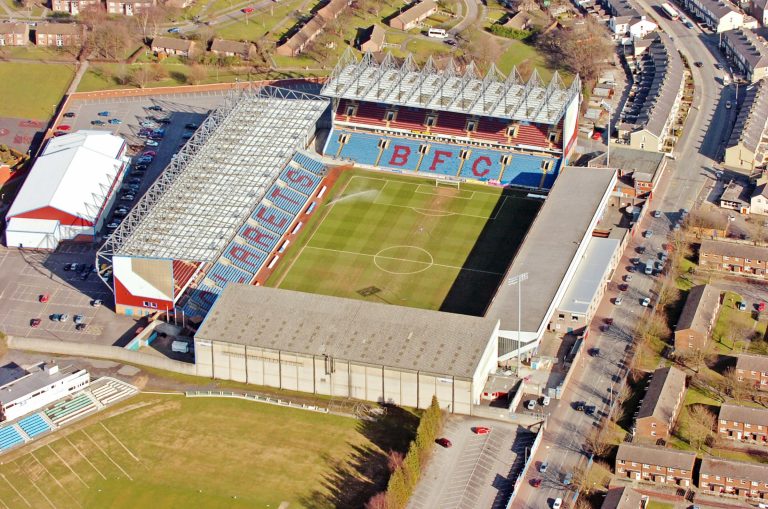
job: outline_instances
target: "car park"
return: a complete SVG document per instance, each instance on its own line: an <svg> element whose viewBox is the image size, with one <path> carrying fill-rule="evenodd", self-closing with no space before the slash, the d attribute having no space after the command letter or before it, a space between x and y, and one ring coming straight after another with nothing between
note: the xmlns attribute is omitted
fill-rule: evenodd
<svg viewBox="0 0 768 509"><path fill-rule="evenodd" d="M452 446L452 442L449 439L445 438L438 438L436 441L437 444L445 448L449 448Z"/></svg>
<svg viewBox="0 0 768 509"><path fill-rule="evenodd" d="M49 294L45 293L47 294L41 294L39 297L39 302L43 303L47 303L49 300Z"/></svg>
<svg viewBox="0 0 768 509"><path fill-rule="evenodd" d="M122 124L122 121L120 119L114 118L109 120L108 119L108 123L113 125L117 125Z"/></svg>
<svg viewBox="0 0 768 509"><path fill-rule="evenodd" d="M98 116L107 117L111 114L110 113L109 111L102 111L97 113Z"/></svg>
<svg viewBox="0 0 768 509"><path fill-rule="evenodd" d="M92 126L93 125L97 126L101 126L105 125L105 122L100 120L94 120L90 122Z"/></svg>
<svg viewBox="0 0 768 509"><path fill-rule="evenodd" d="M41 322L41 319L39 318L35 318L30 320L30 325L32 328L36 328L40 326Z"/></svg>
<svg viewBox="0 0 768 509"><path fill-rule="evenodd" d="M536 406L536 401L534 400L529 400L526 405L526 408L529 410L534 410Z"/></svg>

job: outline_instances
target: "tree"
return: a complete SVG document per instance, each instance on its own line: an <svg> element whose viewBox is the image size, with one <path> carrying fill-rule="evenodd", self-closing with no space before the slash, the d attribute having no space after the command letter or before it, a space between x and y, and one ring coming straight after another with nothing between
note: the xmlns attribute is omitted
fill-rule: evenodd
<svg viewBox="0 0 768 509"><path fill-rule="evenodd" d="M131 69L129 76L130 83L139 88L144 88L148 83L152 81L153 77L153 73L152 69L148 66L144 65L140 65Z"/></svg>
<svg viewBox="0 0 768 509"><path fill-rule="evenodd" d="M729 367L726 371L722 379L721 385L723 392L738 401L744 400L747 392L747 387L743 380L739 379L739 375L734 367Z"/></svg>
<svg viewBox="0 0 768 509"><path fill-rule="evenodd" d="M537 38L537 45L548 57L554 66L564 66L573 72L579 74L583 80L590 81L595 80L603 66L613 55L614 47L606 28L592 17L586 17L583 24L568 28L559 28L548 32Z"/></svg>
<svg viewBox="0 0 768 509"><path fill-rule="evenodd" d="M208 73L206 68L198 64L191 64L189 72L188 79L192 85L198 85L208 77Z"/></svg>
<svg viewBox="0 0 768 509"><path fill-rule="evenodd" d="M365 509L388 509L387 494L382 492L383 493L378 493L371 498L365 505Z"/></svg>
<svg viewBox="0 0 768 509"><path fill-rule="evenodd" d="M690 442L690 444L698 450L703 446L712 435L716 419L715 415L704 405L697 404L689 406L689 416L688 425L686 428L686 435Z"/></svg>
<svg viewBox="0 0 768 509"><path fill-rule="evenodd" d="M160 26L168 14L166 9L162 6L154 6L149 8L143 8L134 13L131 20L134 33L145 42L148 43L158 35L160 31Z"/></svg>
<svg viewBox="0 0 768 509"><path fill-rule="evenodd" d="M485 32L475 29L473 29L467 32L466 36L459 40L459 45L466 56L465 63L467 63L471 59L482 72L489 68L491 63L498 61L502 53L502 49L497 39Z"/></svg>
<svg viewBox="0 0 768 509"><path fill-rule="evenodd" d="M609 442L608 437L607 426L601 426L600 428L592 429L585 438L585 445L588 452L599 458L602 457L606 457L614 445Z"/></svg>
<svg viewBox="0 0 768 509"><path fill-rule="evenodd" d="M151 72L152 78L151 76L152 81L162 81L168 78L169 73L166 67L159 63L153 63L151 66Z"/></svg>

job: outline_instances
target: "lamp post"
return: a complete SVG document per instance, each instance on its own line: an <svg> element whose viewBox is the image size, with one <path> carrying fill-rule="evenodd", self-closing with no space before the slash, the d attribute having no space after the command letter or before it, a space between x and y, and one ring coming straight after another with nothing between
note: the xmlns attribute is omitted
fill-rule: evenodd
<svg viewBox="0 0 768 509"><path fill-rule="evenodd" d="M526 272L510 277L507 282L509 286L517 285L518 289L518 311L517 334L517 376L520 377L520 372L521 364L520 359L521 351L520 353L521 345L521 309L522 287L522 282L528 279L528 273Z"/></svg>
<svg viewBox="0 0 768 509"><path fill-rule="evenodd" d="M606 162L606 166L610 167L610 142L612 131L611 127L612 117L612 108L610 103L608 103L603 99L600 104L608 110L609 117L608 121L606 143L607 143Z"/></svg>

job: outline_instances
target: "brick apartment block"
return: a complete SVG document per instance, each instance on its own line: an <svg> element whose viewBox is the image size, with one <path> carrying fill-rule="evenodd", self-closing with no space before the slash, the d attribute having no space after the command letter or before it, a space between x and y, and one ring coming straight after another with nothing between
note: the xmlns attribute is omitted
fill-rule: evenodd
<svg viewBox="0 0 768 509"><path fill-rule="evenodd" d="M669 435L682 404L686 387L686 377L684 372L674 367L666 367L655 370L635 419L635 437L653 440L668 439Z"/></svg>
<svg viewBox="0 0 768 509"><path fill-rule="evenodd" d="M768 409L756 408L729 404L725 404L721 406L718 419L718 435L722 438L757 444L764 446L768 446Z"/></svg>
<svg viewBox="0 0 768 509"><path fill-rule="evenodd" d="M696 458L695 453L674 450L659 446L645 446L626 443L622 443L618 449L615 466L616 475L621 478L650 482L662 485L688 487L693 485L693 471Z"/></svg>
<svg viewBox="0 0 768 509"><path fill-rule="evenodd" d="M757 276L766 278L766 265L768 261L768 248L732 242L709 240L704 240L701 244L699 255L699 261L702 268L712 270Z"/></svg>
<svg viewBox="0 0 768 509"><path fill-rule="evenodd" d="M748 354L742 354L737 356L736 373L738 380L764 391L768 391L768 356Z"/></svg>
<svg viewBox="0 0 768 509"><path fill-rule="evenodd" d="M762 500L768 498L768 465L712 458L704 458L701 463L699 478L699 489L717 493Z"/></svg>

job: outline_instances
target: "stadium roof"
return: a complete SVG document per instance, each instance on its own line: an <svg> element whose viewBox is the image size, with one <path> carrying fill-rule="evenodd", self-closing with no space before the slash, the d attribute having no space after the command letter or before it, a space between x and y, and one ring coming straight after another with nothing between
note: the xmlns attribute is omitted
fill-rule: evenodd
<svg viewBox="0 0 768 509"><path fill-rule="evenodd" d="M103 247L99 254L164 258L193 261L211 261L218 255L288 162L297 149L306 147L314 132L316 123L328 105L328 101L320 97L278 87L263 87L230 97L224 105L210 115Z"/></svg>
<svg viewBox="0 0 768 509"><path fill-rule="evenodd" d="M567 286L578 265L577 253L586 249L593 229L599 218L601 208L612 192L616 177L616 170L603 168L566 167L558 178L530 228L504 279L524 273L528 273L528 280L523 283L522 294L522 315L521 332L540 334L546 324L546 320ZM485 317L501 319L501 329L516 331L518 326L518 287L503 283L498 290Z"/></svg>
<svg viewBox="0 0 768 509"><path fill-rule="evenodd" d="M271 288L230 283L226 287L196 334L196 339L221 341L308 355L329 356L342 360L465 378L473 377L492 338L496 322L484 318L427 310Z"/></svg>
<svg viewBox="0 0 768 509"><path fill-rule="evenodd" d="M95 223L116 178L124 162L121 155L125 142L122 138L105 131L80 131L50 139L42 153L37 159L6 216L9 218L43 208L50 207L90 222Z"/></svg>
<svg viewBox="0 0 768 509"><path fill-rule="evenodd" d="M321 94L330 97L406 106L443 111L449 111L472 115L486 116L553 125L558 123L572 100L577 100L580 93L580 79L576 77L570 87L566 87L557 71L546 85L535 70L527 81L523 80L515 67L507 77L493 65L485 76L481 76L474 63L470 63L461 73L452 59L442 71L436 67L431 57L423 67L419 69L410 54L401 65L389 52L379 64L368 52L359 61L350 48L342 57L333 71Z"/></svg>

